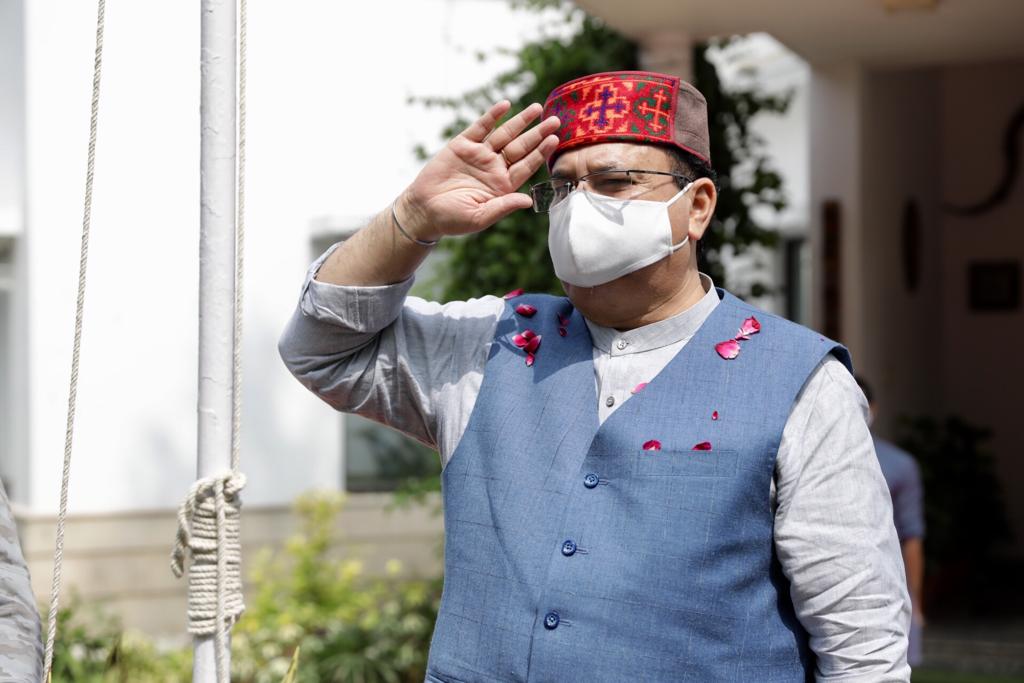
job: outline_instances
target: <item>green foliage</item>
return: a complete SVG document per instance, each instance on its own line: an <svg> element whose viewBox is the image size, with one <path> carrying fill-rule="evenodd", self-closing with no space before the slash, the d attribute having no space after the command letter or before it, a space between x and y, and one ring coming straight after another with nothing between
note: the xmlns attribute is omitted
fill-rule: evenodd
<svg viewBox="0 0 1024 683"><path fill-rule="evenodd" d="M761 151L762 141L750 131L750 121L761 112L785 112L789 98L768 96L753 90L724 92L712 63L706 57L706 45L694 50L695 84L708 98L712 157L722 188L715 220L704 239L702 268L722 286L726 283L721 261L722 249L728 244L737 254L754 245L774 245L775 234L757 224L750 212L757 204L781 209L785 204L781 178ZM454 121L442 131L442 139L447 140L465 128L473 117L503 97L512 101L514 113L534 102L543 102L554 86L593 72L639 69L638 45L596 19L561 0L513 0L512 5L544 13L553 20L537 39L514 51L499 51L515 59L514 66L495 77L493 81L455 98L419 98L421 104L451 109ZM519 286L529 291L562 294L562 288L553 271L547 252L547 216L521 210L478 235L441 242L447 257L441 291L444 300L464 299L488 293L500 294ZM525 186L546 178L546 169L541 169ZM766 292L760 284L748 293L757 296Z"/></svg>
<svg viewBox="0 0 1024 683"><path fill-rule="evenodd" d="M191 652L184 650L160 651L144 638L125 633L116 620L94 608L86 610L78 598L72 597L68 604L58 612L58 640L55 644L52 674L52 681L74 681L78 683L167 683L189 680L191 673Z"/></svg>
<svg viewBox="0 0 1024 683"><path fill-rule="evenodd" d="M511 69L498 75L493 82L455 99L425 98L419 101L427 105L448 107L456 114L454 121L441 133L445 141L462 131L472 118L498 100L508 98L513 104L512 111L517 112L534 102L543 102L553 87L584 74L610 70L638 68L636 44L581 11L561 5L562 30L578 26L568 39L553 32L525 45L514 53L517 64ZM499 222L495 227L471 237L445 240L441 243L450 257L445 263L443 296L446 300L465 299L488 293L501 294L519 286L529 291L562 294L561 284L555 276L547 253L547 216L522 210ZM526 186L546 178L546 168L527 181ZM530 10L559 3L524 3Z"/></svg>
<svg viewBox="0 0 1024 683"><path fill-rule="evenodd" d="M251 577L259 588L235 630L233 640L233 668L237 680L249 683L279 683L297 660L292 676L296 683L330 682L373 683L400 683L423 680L430 639L440 598L440 580L399 581L396 577L401 567L395 562L389 564L388 579L366 579L360 560L333 557L331 549L332 531L342 503L340 494L321 494L302 497L295 506L302 521L302 532L289 541L282 558L268 553L258 560ZM299 647L302 656L294 657Z"/></svg>
<svg viewBox="0 0 1024 683"><path fill-rule="evenodd" d="M301 497L295 505L302 531L288 541L284 554L262 553L249 577L256 589L232 635L232 680L238 683L416 683L423 681L431 634L440 600L441 580L399 580L400 565L396 560L388 563L386 578L367 578L360 560L335 556L332 546L333 532L342 503L341 494L313 494ZM160 651L140 636L126 635L115 621L94 610L85 613L77 600L59 613L59 640L55 649L53 680L86 683L169 683L191 679L191 647Z"/></svg>
<svg viewBox="0 0 1024 683"><path fill-rule="evenodd" d="M902 418L898 444L918 459L924 488L927 535L925 546L929 569L935 571L965 559L982 566L990 559L998 543L1009 539L1009 527L1000 492L1000 482L994 466L994 458L985 445L991 435L989 430L972 425L959 418L951 417L941 421L928 417Z"/></svg>
<svg viewBox="0 0 1024 683"><path fill-rule="evenodd" d="M701 242L702 251L701 270L709 274L718 286L725 286L726 279L722 261L723 249L729 246L734 254L741 254L754 245L775 246L777 239L776 233L759 225L751 212L758 206L767 206L779 211L786 207L782 178L762 150L764 141L751 130L750 125L754 117L763 113L784 114L789 105L790 96L775 96L750 89L734 91L724 91L714 65L707 57L709 45L698 45L694 53L694 84L704 95L708 103L711 157L719 179L719 195L715 215ZM754 283L751 292L739 292L760 297L768 292L763 284ZM731 40L712 44L724 48Z"/></svg>

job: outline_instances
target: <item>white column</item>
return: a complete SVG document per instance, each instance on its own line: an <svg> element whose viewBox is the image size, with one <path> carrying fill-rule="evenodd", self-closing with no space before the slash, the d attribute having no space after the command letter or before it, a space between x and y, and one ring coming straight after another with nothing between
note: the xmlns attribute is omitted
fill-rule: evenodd
<svg viewBox="0 0 1024 683"><path fill-rule="evenodd" d="M639 40L640 50L639 58L642 69L677 76L690 83L693 78L693 46L694 42L687 32L679 30L664 30L646 34Z"/></svg>
<svg viewBox="0 0 1024 683"><path fill-rule="evenodd" d="M198 478L212 476L230 469L233 365L233 325L235 246L236 100L236 0L201 0L201 143L200 246L198 396ZM193 680L206 683L218 681L213 637L197 637L195 641Z"/></svg>
<svg viewBox="0 0 1024 683"><path fill-rule="evenodd" d="M825 316L822 282L823 252L823 208L826 202L834 200L839 203L841 227L841 294L840 339L853 353L854 359L864 358L865 336L863 309L864 250L862 227L862 194L861 181L863 169L863 70L856 64L813 65L809 92L810 162L810 228L814 258L812 326L821 330Z"/></svg>

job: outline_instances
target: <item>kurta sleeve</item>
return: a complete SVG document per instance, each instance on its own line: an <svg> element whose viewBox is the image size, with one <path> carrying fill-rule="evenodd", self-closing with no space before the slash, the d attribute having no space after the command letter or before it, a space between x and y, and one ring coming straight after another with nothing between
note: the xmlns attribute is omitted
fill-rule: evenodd
<svg viewBox="0 0 1024 683"><path fill-rule="evenodd" d="M775 542L780 563L791 584L791 595L798 618L809 635L809 643L817 658L816 678L820 681L909 681L910 671L906 661L910 606L888 490L877 460L867 422L867 403L852 376L839 361L829 356L813 373L797 400L786 425L776 464L777 504L775 519Z"/></svg>
<svg viewBox="0 0 1024 683"><path fill-rule="evenodd" d="M408 295L413 279L392 285L372 287L338 286L314 280L315 274L334 247L311 265L296 309L279 342L279 351L287 367L302 384L336 410L358 414L391 427L447 454L459 435L444 431L447 418L466 402L459 392L468 374L482 375L486 355L504 305L503 299L492 296L444 305ZM462 419L450 421L458 427L464 426Z"/></svg>

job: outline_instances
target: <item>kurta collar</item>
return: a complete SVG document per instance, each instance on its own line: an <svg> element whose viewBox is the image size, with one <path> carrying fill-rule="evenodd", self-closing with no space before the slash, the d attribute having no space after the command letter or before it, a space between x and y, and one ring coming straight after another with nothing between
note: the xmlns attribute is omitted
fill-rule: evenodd
<svg viewBox="0 0 1024 683"><path fill-rule="evenodd" d="M712 279L705 274L700 273L701 282L706 294L694 305L670 318L624 332L611 328L601 326L586 320L594 346L606 353L617 356L648 351L687 340L695 334L720 301Z"/></svg>

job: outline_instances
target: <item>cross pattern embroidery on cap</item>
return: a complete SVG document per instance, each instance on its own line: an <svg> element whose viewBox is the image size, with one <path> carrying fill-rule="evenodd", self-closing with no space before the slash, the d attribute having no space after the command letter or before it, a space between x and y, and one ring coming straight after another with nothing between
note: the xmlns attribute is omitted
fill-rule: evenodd
<svg viewBox="0 0 1024 683"><path fill-rule="evenodd" d="M638 99L635 107L637 115L647 123L648 131L653 134L663 134L669 122L669 112L671 108L671 103L667 101L666 88L653 85L654 91L651 96Z"/></svg>
<svg viewBox="0 0 1024 683"><path fill-rule="evenodd" d="M583 110L581 120L591 123L595 127L603 130L616 120L626 116L627 104L625 100L614 92L609 84L605 84L598 95L599 105L596 99Z"/></svg>

